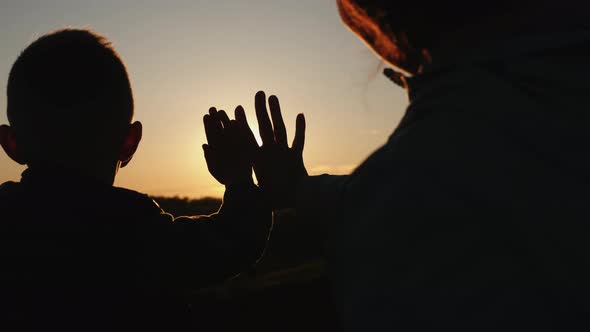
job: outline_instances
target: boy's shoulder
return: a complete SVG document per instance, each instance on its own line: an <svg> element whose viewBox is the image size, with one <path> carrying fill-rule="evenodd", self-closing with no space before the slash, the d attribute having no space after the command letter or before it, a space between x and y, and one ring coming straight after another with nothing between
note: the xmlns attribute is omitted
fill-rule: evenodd
<svg viewBox="0 0 590 332"><path fill-rule="evenodd" d="M132 207L137 210L147 214L163 214L164 212L156 202L150 197L146 194L133 190L125 188L117 187L112 187L112 196L113 200L111 204L118 206L122 204L126 207Z"/></svg>
<svg viewBox="0 0 590 332"><path fill-rule="evenodd" d="M6 191L6 190L10 190L19 186L20 184L19 182L9 181L0 184L0 193Z"/></svg>
<svg viewBox="0 0 590 332"><path fill-rule="evenodd" d="M100 189L85 188L85 190L73 190L70 188L64 188L56 189L55 195L47 195L46 191L41 194L34 189L28 188L29 190L22 183L10 181L0 184L0 207L2 211L17 209L21 209L26 206L68 206L68 210L78 213L85 212L91 212L101 214L107 214L112 213L122 216L132 216L141 217L156 216L164 213L157 203L146 194L125 188L115 187L111 187L106 190Z"/></svg>
<svg viewBox="0 0 590 332"><path fill-rule="evenodd" d="M0 197L3 201L7 198L9 197L13 197L19 193L21 189L21 187L20 183L11 181L10 181L0 184Z"/></svg>
<svg viewBox="0 0 590 332"><path fill-rule="evenodd" d="M0 184L0 220L8 215L12 215L16 212L20 211L25 204L27 200L23 192L23 188L21 184L17 182L8 181Z"/></svg>

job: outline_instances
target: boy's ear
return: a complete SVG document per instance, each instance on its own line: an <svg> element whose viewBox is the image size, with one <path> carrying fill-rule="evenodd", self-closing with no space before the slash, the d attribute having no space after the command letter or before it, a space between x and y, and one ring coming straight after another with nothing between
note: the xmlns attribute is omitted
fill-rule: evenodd
<svg viewBox="0 0 590 332"><path fill-rule="evenodd" d="M133 156L137 149L142 137L142 125L138 120L130 125L129 130L125 138L119 154L118 158L121 163L121 168L126 166L131 160Z"/></svg>
<svg viewBox="0 0 590 332"><path fill-rule="evenodd" d="M23 155L22 150L23 149L19 150L17 143L16 135L14 131L10 126L6 125L0 125L0 144L8 156L13 160L18 163L22 165L26 164L26 161Z"/></svg>

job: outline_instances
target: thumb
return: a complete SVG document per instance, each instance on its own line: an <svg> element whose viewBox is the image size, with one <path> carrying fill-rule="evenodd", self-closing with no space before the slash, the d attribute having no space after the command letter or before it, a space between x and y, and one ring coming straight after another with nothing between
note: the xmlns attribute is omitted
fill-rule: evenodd
<svg viewBox="0 0 590 332"><path fill-rule="evenodd" d="M210 146L207 144L203 144L202 146L204 154L204 157L206 161L208 168L211 168L210 165L213 161L212 158L211 154L212 155Z"/></svg>

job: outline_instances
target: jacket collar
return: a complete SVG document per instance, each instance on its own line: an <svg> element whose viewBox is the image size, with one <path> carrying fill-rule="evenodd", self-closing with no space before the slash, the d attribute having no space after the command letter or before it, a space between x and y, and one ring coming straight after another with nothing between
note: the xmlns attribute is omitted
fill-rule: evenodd
<svg viewBox="0 0 590 332"><path fill-rule="evenodd" d="M35 167L29 167L21 174L21 184L25 187L43 187L52 188L57 190L61 188L79 188L77 189L88 188L98 189L103 188L105 189L113 187L100 182L93 178L79 173L73 170L64 168L47 166L39 166Z"/></svg>

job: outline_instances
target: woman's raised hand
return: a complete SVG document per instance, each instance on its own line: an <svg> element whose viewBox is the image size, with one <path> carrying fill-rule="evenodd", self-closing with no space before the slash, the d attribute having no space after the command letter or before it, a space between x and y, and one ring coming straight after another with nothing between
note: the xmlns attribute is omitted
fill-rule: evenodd
<svg viewBox="0 0 590 332"><path fill-rule="evenodd" d="M296 121L296 130L294 139L290 148L287 142L287 135L278 99L275 95L268 97L268 103L272 120L269 117L266 105L267 104L266 95L262 90L255 95L255 105L262 145L258 150L254 159L254 169L260 186L267 196L273 208L284 208L293 207L295 203L295 193L297 182L307 175L302 156L305 142L305 119L303 114L298 114Z"/></svg>

